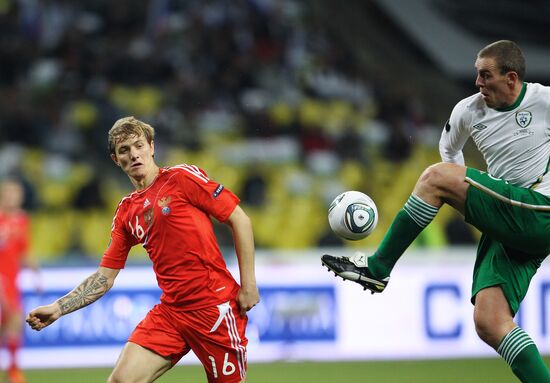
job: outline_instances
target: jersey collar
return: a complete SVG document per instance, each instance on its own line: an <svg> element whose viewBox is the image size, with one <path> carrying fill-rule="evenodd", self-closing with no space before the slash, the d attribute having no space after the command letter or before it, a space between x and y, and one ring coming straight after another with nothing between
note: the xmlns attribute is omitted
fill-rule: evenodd
<svg viewBox="0 0 550 383"><path fill-rule="evenodd" d="M510 111L516 108L517 108L524 98L526 92L527 84L525 81L522 86L522 88L519 95L513 104L509 106L502 108L497 108L494 110L501 112L505 112Z"/></svg>

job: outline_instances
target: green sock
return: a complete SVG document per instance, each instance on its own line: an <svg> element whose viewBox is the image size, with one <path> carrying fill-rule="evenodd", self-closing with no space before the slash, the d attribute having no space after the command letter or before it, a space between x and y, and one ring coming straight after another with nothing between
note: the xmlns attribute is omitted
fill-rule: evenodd
<svg viewBox="0 0 550 383"><path fill-rule="evenodd" d="M514 374L519 378L521 382L528 383L550 383L550 373L541 356L536 346L528 334L523 331L520 327L516 327L503 338L497 350L497 351L511 367Z"/></svg>
<svg viewBox="0 0 550 383"><path fill-rule="evenodd" d="M412 194L407 201L404 206L398 213L374 255L368 258L368 267L375 277L382 278L388 277L397 261L414 240L427 225L433 220L439 209L425 202L418 197Z"/></svg>

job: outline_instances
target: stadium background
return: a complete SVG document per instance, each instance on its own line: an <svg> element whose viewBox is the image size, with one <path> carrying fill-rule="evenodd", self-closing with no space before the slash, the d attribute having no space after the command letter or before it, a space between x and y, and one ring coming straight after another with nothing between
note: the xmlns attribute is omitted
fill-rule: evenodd
<svg viewBox="0 0 550 383"><path fill-rule="evenodd" d="M95 266L108 242L112 214L120 198L131 190L127 177L111 163L106 147L106 133L117 118L131 114L152 124L157 130L156 142L159 165L190 163L204 168L209 175L237 193L254 222L259 264L308 262L315 268L324 246L344 252L375 247L397 210L402 206L422 169L439 159L437 148L439 134L455 102L475 91L473 61L478 48L496 39L509 38L520 43L527 58L527 81L549 83L550 75L547 26L550 20L550 6L543 1L518 2L507 0L497 6L470 1L420 0L413 2L394 0L349 1L343 4L328 0L308 1L281 0L193 1L160 0L128 1L0 0L0 177L16 173L24 178L27 192L26 206L32 217L32 253L47 269ZM376 201L380 214L379 228L362 242L341 241L330 233L325 215L329 201L343 190L363 190ZM435 250L443 258L448 249L466 249L460 254L470 254L478 234L450 209L445 208L412 247L417 254ZM215 227L229 263L233 257L230 234L221 224ZM149 262L142 249L135 248L129 262L139 267ZM471 146L466 147L469 165L483 168L482 161Z"/></svg>

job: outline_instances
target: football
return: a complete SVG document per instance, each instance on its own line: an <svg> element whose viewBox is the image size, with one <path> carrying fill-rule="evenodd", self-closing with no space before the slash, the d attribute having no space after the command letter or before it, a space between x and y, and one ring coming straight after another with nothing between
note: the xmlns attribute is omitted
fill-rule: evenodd
<svg viewBox="0 0 550 383"><path fill-rule="evenodd" d="M336 234L345 239L350 240L359 240L366 237L376 228L378 221L378 213L377 208L374 202L370 197L363 193L358 191L346 191L335 198L330 205L328 211L328 219L330 227Z"/></svg>

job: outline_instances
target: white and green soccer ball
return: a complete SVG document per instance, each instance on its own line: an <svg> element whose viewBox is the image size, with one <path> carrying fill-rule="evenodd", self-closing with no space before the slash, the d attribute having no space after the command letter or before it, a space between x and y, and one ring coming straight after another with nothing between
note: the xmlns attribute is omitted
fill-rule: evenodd
<svg viewBox="0 0 550 383"><path fill-rule="evenodd" d="M376 228L378 221L378 213L376 205L372 199L364 193L357 191L346 191L335 198L330 205L328 211L328 219L331 229L339 236L345 239L352 240L359 240L366 237Z"/></svg>

